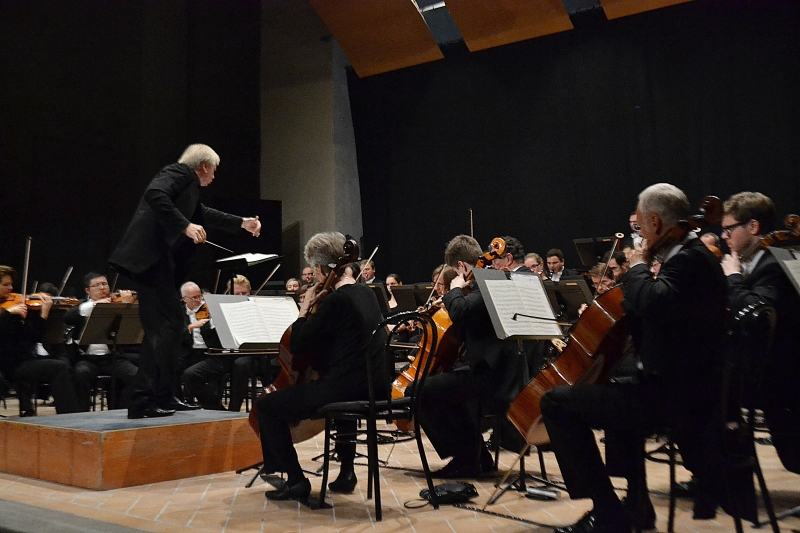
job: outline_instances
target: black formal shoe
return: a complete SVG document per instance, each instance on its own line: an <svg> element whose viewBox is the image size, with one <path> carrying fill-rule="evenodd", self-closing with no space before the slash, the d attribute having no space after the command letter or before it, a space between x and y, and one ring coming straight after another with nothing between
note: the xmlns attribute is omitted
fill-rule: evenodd
<svg viewBox="0 0 800 533"><path fill-rule="evenodd" d="M164 409L178 411L188 411L197 410L201 409L201 406L197 404L187 402L176 397L173 397L172 399L166 406L162 407Z"/></svg>
<svg viewBox="0 0 800 533"><path fill-rule="evenodd" d="M493 457L488 448L482 448L480 458L480 467L481 473L492 473L496 471Z"/></svg>
<svg viewBox="0 0 800 533"><path fill-rule="evenodd" d="M174 415L175 411L170 409L164 409L154 406L150 406L143 409L137 410L129 409L127 417L129 419L154 418Z"/></svg>
<svg viewBox="0 0 800 533"><path fill-rule="evenodd" d="M613 522L605 522L598 520L593 511L588 511L576 524L555 529L554 533L631 533L631 527L627 517L621 517Z"/></svg>
<svg viewBox="0 0 800 533"><path fill-rule="evenodd" d="M33 417L37 416L36 412L35 412L31 410L29 411L21 411L19 416L22 417Z"/></svg>
<svg viewBox="0 0 800 533"><path fill-rule="evenodd" d="M454 459L444 467L431 473L432 478L445 479L473 479L477 477L480 472L479 468L475 467Z"/></svg>
<svg viewBox="0 0 800 533"><path fill-rule="evenodd" d="M622 499L622 503L633 527L642 530L651 530L655 529L656 516L654 508L649 498L642 502L640 505L643 509L636 507L628 497Z"/></svg>
<svg viewBox="0 0 800 533"><path fill-rule="evenodd" d="M293 500L305 500L310 496L311 486L309 479L303 478L303 480L291 486L285 483L282 488L276 490L266 491L265 495L267 499L276 501Z"/></svg>
<svg viewBox="0 0 800 533"><path fill-rule="evenodd" d="M357 483L357 478L354 472L352 471L345 473L340 471L339 475L335 481L329 483L329 488L331 492L338 493L349 494L353 493Z"/></svg>
<svg viewBox="0 0 800 533"><path fill-rule="evenodd" d="M696 488L697 482L693 477L690 481L681 482L677 482L673 485L672 490L676 497L681 498L685 498L689 499L694 497L696 493Z"/></svg>

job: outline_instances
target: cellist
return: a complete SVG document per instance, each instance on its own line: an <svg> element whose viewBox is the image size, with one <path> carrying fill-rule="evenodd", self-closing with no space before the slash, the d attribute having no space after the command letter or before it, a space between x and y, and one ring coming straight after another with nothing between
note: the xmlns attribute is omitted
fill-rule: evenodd
<svg viewBox="0 0 800 533"><path fill-rule="evenodd" d="M314 354L319 379L283 388L262 396L256 403L265 472L287 472L287 481L281 489L266 492L266 498L273 500L305 500L312 489L309 480L305 477L292 442L290 423L312 418L319 408L331 402L362 400L368 399L366 368L366 350L373 331L382 319L380 308L374 293L365 284L355 283L352 277L341 279L329 266L344 256L345 237L341 233L327 232L313 235L305 246L305 257L321 287L329 276L333 276L331 289L318 292L312 287L307 291L297 319L291 327L290 349L295 358L300 354ZM332 492L352 493L357 482L353 466L356 444L337 442L336 449L341 466L337 479L329 485ZM337 428L347 433L349 424L355 430L355 421L337 421Z"/></svg>
<svg viewBox="0 0 800 533"><path fill-rule="evenodd" d="M643 450L645 437L657 427L671 427L687 468L700 474L706 485L695 503L694 518L713 518L720 497L721 459L717 445L721 441L722 423L719 416L720 382L718 369L725 330L726 281L717 259L687 227L689 203L684 193L672 184L660 183L649 187L640 193L636 213L644 244L637 245L630 258L631 266L622 286L625 299L622 303L631 326L631 333L643 367L636 382L560 386L552 389L543 396L540 406L548 433L571 499L591 498L595 507L576 523L556 530L561 533L604 532L630 532L632 525L642 529L653 529L655 516L646 485ZM624 503L619 500L608 475L627 477L628 496ZM607 465L603 463L592 429L605 429ZM658 277L653 276L644 260L648 256L658 259L662 265Z"/></svg>
<svg viewBox="0 0 800 533"><path fill-rule="evenodd" d="M517 356L515 343L507 343L497 338L485 303L478 286L465 280L483 253L476 239L466 235L458 235L447 244L444 263L458 273L450 283L450 289L443 297L443 302L455 327L459 327L466 349L466 365L456 366L453 370L430 376L425 383L420 402L419 420L425 433L441 458L452 457L450 463L432 474L440 478L474 478L483 472L493 471L493 461L485 446L479 423L470 404L492 401L507 407L519 389L510 390L525 363L523 359ZM472 290L465 289L468 284Z"/></svg>

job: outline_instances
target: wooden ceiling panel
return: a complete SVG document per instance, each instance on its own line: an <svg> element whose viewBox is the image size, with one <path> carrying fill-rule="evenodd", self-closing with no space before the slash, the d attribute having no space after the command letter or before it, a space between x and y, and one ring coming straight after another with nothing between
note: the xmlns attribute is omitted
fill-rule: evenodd
<svg viewBox="0 0 800 533"><path fill-rule="evenodd" d="M623 17L669 6L685 3L692 0L599 0L602 6L606 15L609 20Z"/></svg>
<svg viewBox="0 0 800 533"><path fill-rule="evenodd" d="M569 30L573 28L567 12L561 0L446 0L446 6L449 11L470 51L476 51Z"/></svg>
<svg viewBox="0 0 800 533"><path fill-rule="evenodd" d="M364 77L442 59L443 55L414 2L410 0L310 0L311 4L342 48L359 77Z"/></svg>

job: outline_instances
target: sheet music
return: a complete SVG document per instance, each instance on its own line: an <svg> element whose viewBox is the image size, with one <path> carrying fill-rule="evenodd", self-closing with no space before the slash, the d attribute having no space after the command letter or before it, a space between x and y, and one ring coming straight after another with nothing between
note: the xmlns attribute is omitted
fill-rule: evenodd
<svg viewBox="0 0 800 533"><path fill-rule="evenodd" d="M299 314L299 310L294 300L289 297L260 297L252 299L256 304L259 314L266 329L270 342L279 343L283 334L289 326L295 322Z"/></svg>
<svg viewBox="0 0 800 533"><path fill-rule="evenodd" d="M513 321L513 316L518 313L549 319L554 319L553 313L542 286L534 276L526 276L531 279L499 280L486 279L485 283L506 337L521 336L544 336L561 337L562 333L554 320L530 319L522 316Z"/></svg>
<svg viewBox="0 0 800 533"><path fill-rule="evenodd" d="M800 259L796 259L792 260L782 259L782 262L784 266L784 270L788 273L791 280L794 284L799 293L800 291Z"/></svg>
<svg viewBox="0 0 800 533"><path fill-rule="evenodd" d="M277 341L272 340L269 335L266 327L256 305L251 301L234 303L221 303L220 307L232 335L236 344L236 348L246 343L262 343L279 342L280 336Z"/></svg>

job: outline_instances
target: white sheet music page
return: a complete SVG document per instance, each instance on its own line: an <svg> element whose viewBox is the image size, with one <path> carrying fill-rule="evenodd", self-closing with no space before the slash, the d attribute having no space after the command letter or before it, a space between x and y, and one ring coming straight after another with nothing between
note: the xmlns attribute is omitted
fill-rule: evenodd
<svg viewBox="0 0 800 533"><path fill-rule="evenodd" d="M237 348L246 343L262 343L279 342L280 336L277 341L271 340L269 334L256 304L251 301L233 303L220 303L220 307L235 342Z"/></svg>
<svg viewBox="0 0 800 533"><path fill-rule="evenodd" d="M270 338L269 342L275 343L279 343L286 329L296 321L299 314L299 310L294 300L289 297L258 297L253 299L257 307L262 320L266 327L268 337Z"/></svg>
<svg viewBox="0 0 800 533"><path fill-rule="evenodd" d="M499 280L486 279L485 283L491 295L491 301L495 308L506 338L518 336L523 337L561 337L562 333L554 320L553 314L543 288L534 276L525 276L531 279ZM513 321L514 314L524 314L542 318L535 319L520 317Z"/></svg>

